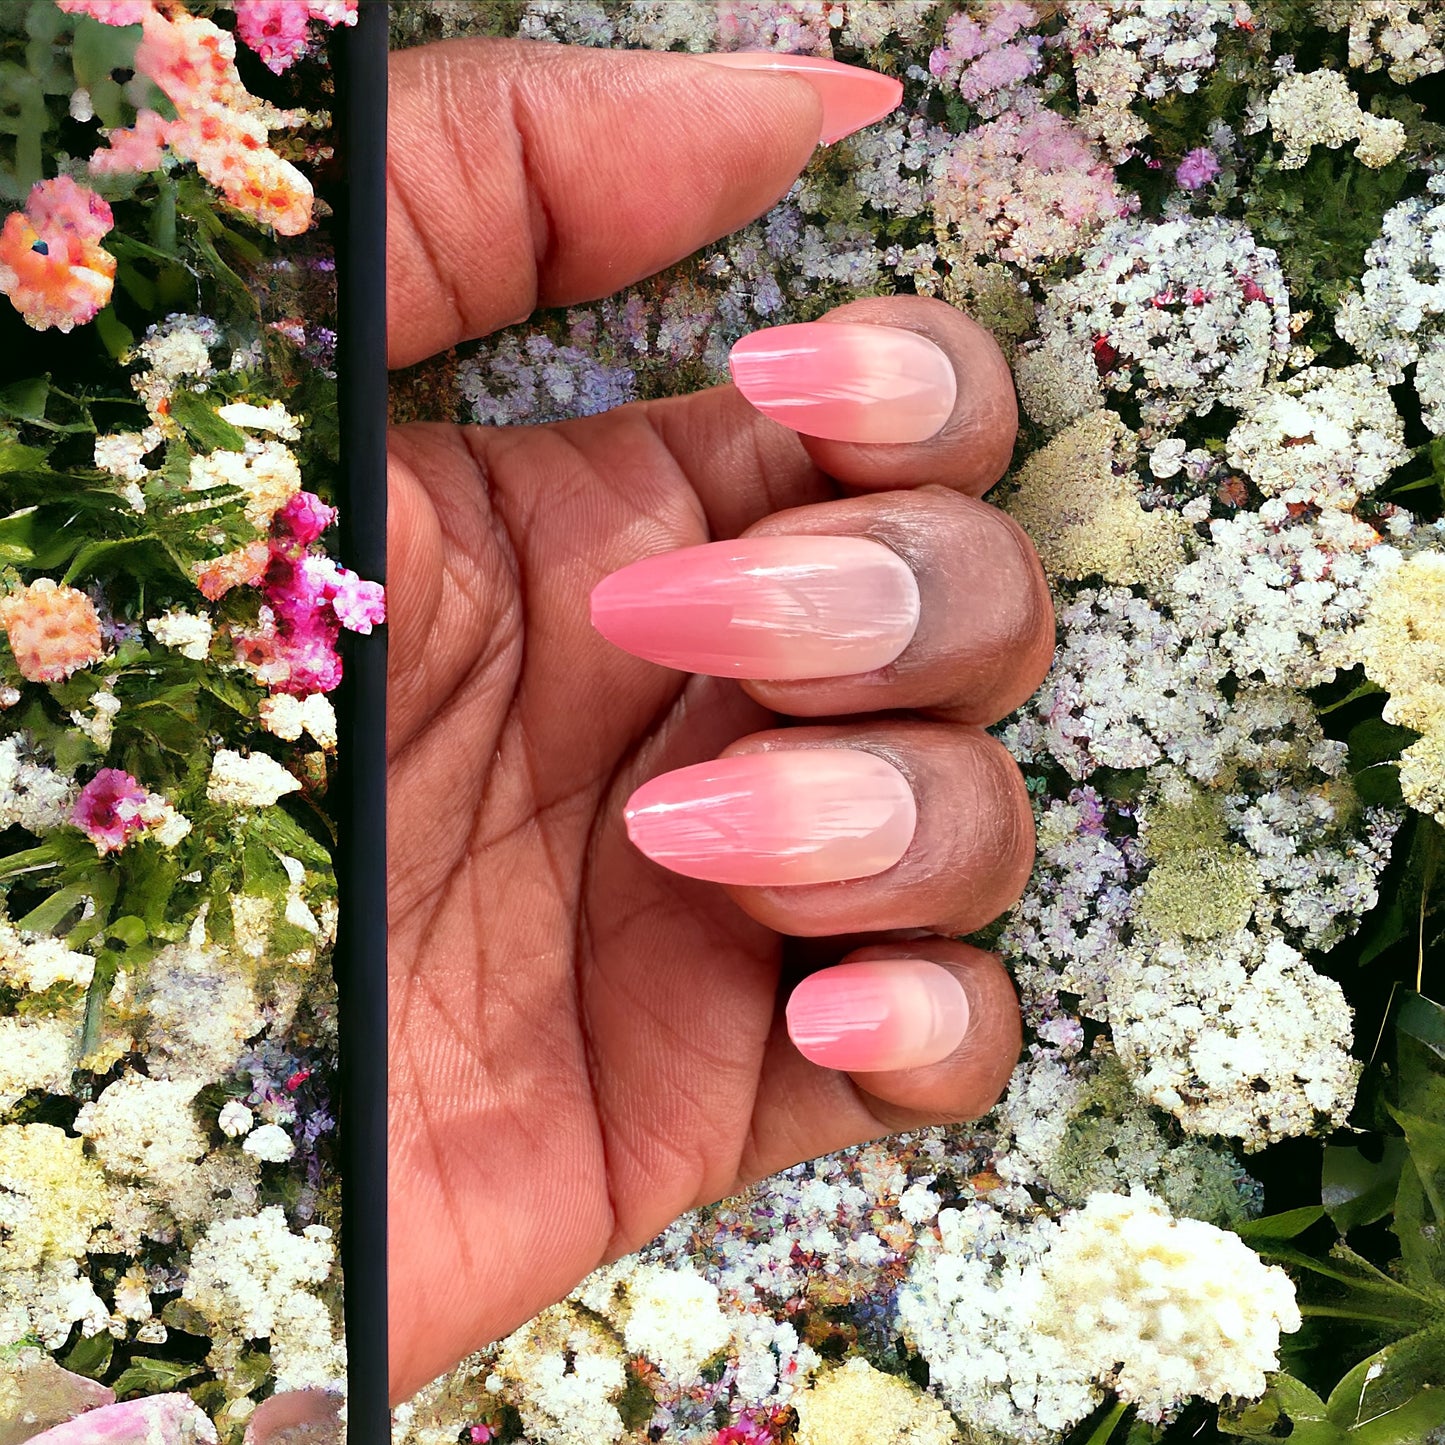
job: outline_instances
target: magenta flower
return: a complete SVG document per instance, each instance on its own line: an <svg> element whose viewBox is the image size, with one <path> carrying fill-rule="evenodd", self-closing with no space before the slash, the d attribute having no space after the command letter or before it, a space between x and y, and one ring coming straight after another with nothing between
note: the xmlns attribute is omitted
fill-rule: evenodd
<svg viewBox="0 0 1445 1445"><path fill-rule="evenodd" d="M278 540L290 540L302 548L314 541L336 520L337 510L325 504L314 494L303 491L295 493L272 517L273 536Z"/></svg>
<svg viewBox="0 0 1445 1445"><path fill-rule="evenodd" d="M336 646L342 628L367 634L385 620L384 587L362 579L324 555L311 553L309 548L336 518L336 510L304 490L291 497L273 516L264 572L257 580L264 598L257 628L234 635L239 659L269 690L301 696L333 690L341 681L342 665Z"/></svg>
<svg viewBox="0 0 1445 1445"><path fill-rule="evenodd" d="M102 855L122 849L134 834L144 829L146 825L139 812L150 796L132 776L120 769L109 768L100 770L82 789L73 808L70 823L85 832Z"/></svg>
<svg viewBox="0 0 1445 1445"><path fill-rule="evenodd" d="M1184 189L1194 191L1209 183L1220 173L1221 165L1213 150L1207 147L1200 147L1188 152L1181 161L1176 172L1176 183Z"/></svg>

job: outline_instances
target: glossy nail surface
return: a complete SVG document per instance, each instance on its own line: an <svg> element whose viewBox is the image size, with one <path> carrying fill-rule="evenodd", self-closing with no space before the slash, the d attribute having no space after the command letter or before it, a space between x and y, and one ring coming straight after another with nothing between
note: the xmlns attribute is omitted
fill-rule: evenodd
<svg viewBox="0 0 1445 1445"><path fill-rule="evenodd" d="M773 327L744 336L732 348L729 361L733 382L756 409L801 434L836 440L870 443L918 442L936 434L951 416L957 395L956 373L946 354L928 338L903 328L847 322L813 322Z"/></svg>
<svg viewBox="0 0 1445 1445"><path fill-rule="evenodd" d="M894 766L872 753L852 748L797 749L742 754L672 771L649 781L633 794L624 810L632 843L653 860L685 876L733 884L762 886L812 884L872 876L896 864L907 849L916 827L916 804L908 782Z"/></svg>
<svg viewBox="0 0 1445 1445"><path fill-rule="evenodd" d="M902 82L877 72L824 58L769 51L735 51L699 55L694 58L730 68L794 74L810 83L824 105L819 144L830 144L890 114L902 102Z"/></svg>
<svg viewBox="0 0 1445 1445"><path fill-rule="evenodd" d="M940 1061L959 1047L967 1030L970 1014L967 996L954 974L937 964L923 959L889 959L845 963L808 976L794 989L786 1009L788 1031L796 1047L808 1060L827 1068L870 1072L918 1067Z"/></svg>
<svg viewBox="0 0 1445 1445"><path fill-rule="evenodd" d="M686 671L761 680L796 680L852 675L871 671L897 659L913 636L919 619L919 592L912 570L891 548L865 538L806 535L757 537L700 545L644 559L608 576L592 591L592 625L614 644L642 658Z"/></svg>

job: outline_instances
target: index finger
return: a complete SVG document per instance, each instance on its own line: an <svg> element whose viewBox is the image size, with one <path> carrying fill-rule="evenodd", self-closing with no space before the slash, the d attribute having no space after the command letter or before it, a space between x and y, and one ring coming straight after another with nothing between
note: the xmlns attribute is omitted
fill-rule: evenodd
<svg viewBox="0 0 1445 1445"><path fill-rule="evenodd" d="M710 63L682 54L566 47L535 42L473 39L426 46L392 55L390 66L387 283L389 365L406 366L458 342L525 319L537 306L565 305L602 296L667 266L761 214L781 196L806 163L823 130L826 90L874 90L876 118L897 103L898 83L854 68L819 61L805 73Z"/></svg>

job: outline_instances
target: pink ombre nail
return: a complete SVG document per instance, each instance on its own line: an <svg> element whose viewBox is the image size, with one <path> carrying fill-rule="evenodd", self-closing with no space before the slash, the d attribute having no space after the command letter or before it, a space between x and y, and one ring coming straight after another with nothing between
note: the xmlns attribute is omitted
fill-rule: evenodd
<svg viewBox="0 0 1445 1445"><path fill-rule="evenodd" d="M845 963L808 976L793 991L786 1008L788 1031L795 1045L807 1059L825 1068L866 1072L912 1068L938 1062L956 1050L966 1034L970 1013L967 995L955 975L939 965L923 959L889 959Z"/></svg>
<svg viewBox="0 0 1445 1445"><path fill-rule="evenodd" d="M805 435L851 442L876 443L917 442L935 435L951 416L958 387L952 363L936 344L916 332L888 326L846 322L812 322L774 327L748 334L735 343L728 358L733 381L746 399L762 413Z"/></svg>
<svg viewBox="0 0 1445 1445"><path fill-rule="evenodd" d="M901 81L874 71L819 57L768 51L737 51L702 54L694 57L709 63L736 69L794 74L808 82L824 104L819 144L830 144L888 115L900 104L903 94Z"/></svg>
<svg viewBox="0 0 1445 1445"><path fill-rule="evenodd" d="M853 748L804 749L800 748L737 755L665 773L638 788L624 808L629 835L634 844L654 861L685 876L732 884L761 886L813 884L873 876L898 863L911 842L916 824L916 805L909 783L895 767L873 753Z"/></svg>
<svg viewBox="0 0 1445 1445"><path fill-rule="evenodd" d="M920 608L918 586L910 567L888 547L867 538L802 535L753 537L691 547L643 559L608 576L592 591L591 622L604 637L637 656L684 671L761 680L816 679L866 673L894 661L904 650L916 631Z"/></svg>

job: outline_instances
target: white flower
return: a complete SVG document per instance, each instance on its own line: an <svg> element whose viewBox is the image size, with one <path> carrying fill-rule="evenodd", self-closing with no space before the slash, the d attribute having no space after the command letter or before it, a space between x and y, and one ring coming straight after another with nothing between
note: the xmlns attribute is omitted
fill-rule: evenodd
<svg viewBox="0 0 1445 1445"><path fill-rule="evenodd" d="M0 1017L0 1112L7 1110L29 1091L39 1089L54 1094L69 1093L71 1076L78 1060L80 1037L79 1019L40 1016L27 1018Z"/></svg>
<svg viewBox="0 0 1445 1445"><path fill-rule="evenodd" d="M1050 1219L1023 1226L983 1202L939 1213L940 1248L916 1251L907 1280L898 1294L897 1316L905 1337L928 1361L930 1384L954 1412L980 1433L1033 1445L1051 1445L1063 1431L1090 1413L1102 1396L1077 1354L1034 1326L1042 1302L1043 1282L1037 1266L1058 1230Z"/></svg>
<svg viewBox="0 0 1445 1445"><path fill-rule="evenodd" d="M1082 1210L1066 1214L1040 1268L1043 1288L1037 1319L1041 1329L1061 1345L1075 1365L1138 1406L1143 1419L1157 1421L1192 1397L1253 1399L1265 1392L1267 1371L1278 1369L1279 1333L1296 1331L1302 1324L1292 1284L1282 1269L1264 1264L1236 1235L1195 1219L1172 1219L1163 1203L1143 1191L1130 1195L1096 1193Z"/></svg>
<svg viewBox="0 0 1445 1445"><path fill-rule="evenodd" d="M107 679L98 691L91 695L89 704L93 711L90 716L77 709L69 711L71 720L92 742L102 754L108 751L112 737L114 720L121 707L120 701L111 690L113 679Z"/></svg>
<svg viewBox="0 0 1445 1445"><path fill-rule="evenodd" d="M1288 293L1276 252L1256 243L1247 225L1226 218L1184 216L1160 222L1117 221L1109 225L1083 254L1081 273L1052 287L1039 316L1043 347L1073 350L1077 369L1094 363L1105 389L1135 393L1145 423L1169 426L1192 414L1204 415L1217 404L1239 407L1278 372L1290 346Z"/></svg>
<svg viewBox="0 0 1445 1445"><path fill-rule="evenodd" d="M18 826L37 834L48 832L66 823L74 806L76 789L74 780L34 760L24 748L20 734L12 734L0 740L0 827Z"/></svg>
<svg viewBox="0 0 1445 1445"><path fill-rule="evenodd" d="M279 763L263 753L245 754L222 748L215 753L207 788L207 797L212 803L241 808L259 808L274 804L282 795L301 789L301 783Z"/></svg>
<svg viewBox="0 0 1445 1445"><path fill-rule="evenodd" d="M147 628L163 646L174 648L183 656L193 660L203 660L208 656L212 634L212 621L209 614L188 612L182 609L170 608L159 617L147 620Z"/></svg>
<svg viewBox="0 0 1445 1445"><path fill-rule="evenodd" d="M1398 562L1398 552L1382 544L1379 532L1341 508L1326 508L1316 517L1291 518L1284 500L1273 500L1256 512L1245 511L1209 524L1213 545L1177 573L1173 582L1173 618L1185 636L1210 645L1219 660L1241 680L1309 687L1332 680L1338 667L1350 665L1348 637L1364 613L1380 573Z"/></svg>
<svg viewBox="0 0 1445 1445"><path fill-rule="evenodd" d="M337 724L334 708L325 693L315 693L302 698L281 692L264 699L259 706L259 717L266 730L286 741L297 741L304 730L310 734L320 748L326 751L334 750L337 743Z"/></svg>
<svg viewBox="0 0 1445 1445"><path fill-rule="evenodd" d="M233 1138L245 1135L252 1129L254 1122L254 1115L251 1109L237 1099L231 1098L221 1107L218 1117L218 1125L222 1132Z"/></svg>
<svg viewBox="0 0 1445 1445"><path fill-rule="evenodd" d="M696 1382L700 1365L726 1345L732 1331L720 1307L717 1287L691 1270L643 1265L628 1279L628 1298L631 1306L624 1329L624 1340L629 1350L644 1354L671 1378L684 1384Z"/></svg>
<svg viewBox="0 0 1445 1445"><path fill-rule="evenodd" d="M290 451L278 441L268 439L260 442L249 440L243 452L220 450L191 458L188 490L204 492L219 486L237 487L245 496L244 512L248 520L259 529L267 528L275 512L301 488L300 466Z"/></svg>
<svg viewBox="0 0 1445 1445"><path fill-rule="evenodd" d="M310 1225L297 1234L290 1232L281 1208L272 1206L254 1216L211 1222L193 1248L182 1296L210 1321L217 1339L252 1340L269 1338L280 1385L289 1388L334 1386L345 1371L330 1312L312 1291L327 1280L335 1257L330 1229Z"/></svg>
<svg viewBox="0 0 1445 1445"><path fill-rule="evenodd" d="M1404 444L1404 426L1387 387L1364 365L1337 368L1312 367L1268 388L1235 426L1228 438L1228 462L1246 473L1265 496L1335 508L1352 508L1362 495L1375 491L1411 454Z"/></svg>
<svg viewBox="0 0 1445 1445"><path fill-rule="evenodd" d="M286 441L296 441L300 435L299 419L288 413L281 401L272 401L263 406L239 402L228 404L217 408L217 415L232 426L273 433Z"/></svg>
<svg viewBox="0 0 1445 1445"><path fill-rule="evenodd" d="M116 1312L125 1319L137 1322L149 1320L153 1312L148 1279L144 1267L133 1263L116 1285L114 1299Z"/></svg>
<svg viewBox="0 0 1445 1445"><path fill-rule="evenodd" d="M160 427L152 425L139 432L128 432L96 436L93 455L96 467L111 474L120 480L134 484L145 480L149 474L143 459L161 443L163 436ZM144 511L144 500L135 510Z"/></svg>
<svg viewBox="0 0 1445 1445"><path fill-rule="evenodd" d="M496 1353L496 1373L487 1378L487 1389L504 1395L518 1409L526 1436L540 1445L612 1445L623 1437L625 1427L617 1406L627 1383L621 1344L599 1324L564 1304L550 1307L501 1343Z"/></svg>
<svg viewBox="0 0 1445 1445"><path fill-rule="evenodd" d="M1285 77L1271 95L1268 104L1269 122L1285 151L1279 162L1281 170L1304 166L1312 146L1321 144L1335 150L1349 140L1359 140L1355 155L1364 165L1379 169L1397 157L1405 142L1405 130L1398 120L1377 118L1363 111L1343 74L1324 69Z"/></svg>
<svg viewBox="0 0 1445 1445"><path fill-rule="evenodd" d="M17 930L0 914L0 981L37 993L44 992L63 982L81 988L88 987L93 976L95 960L89 955L67 949L61 940L46 935L28 937Z"/></svg>
<svg viewBox="0 0 1445 1445"><path fill-rule="evenodd" d="M147 1178L164 1185L180 1179L207 1151L207 1144L191 1105L200 1084L194 1082L153 1079L129 1072L80 1109L74 1124L75 1132L90 1140L99 1159L111 1173Z"/></svg>
<svg viewBox="0 0 1445 1445"><path fill-rule="evenodd" d="M284 1129L274 1124L263 1124L248 1134L242 1146L244 1150L262 1162L283 1163L295 1154L295 1143Z"/></svg>
<svg viewBox="0 0 1445 1445"><path fill-rule="evenodd" d="M1320 1132L1342 1125L1352 1106L1361 1065L1350 1056L1351 1012L1339 985L1312 970L1299 953L1277 938L1266 941L1246 930L1231 937L1187 942L1144 938L1125 949L1107 985L1106 1009L1118 1053L1141 1095L1176 1117L1187 1132L1235 1137L1250 1151L1286 1137Z"/></svg>

